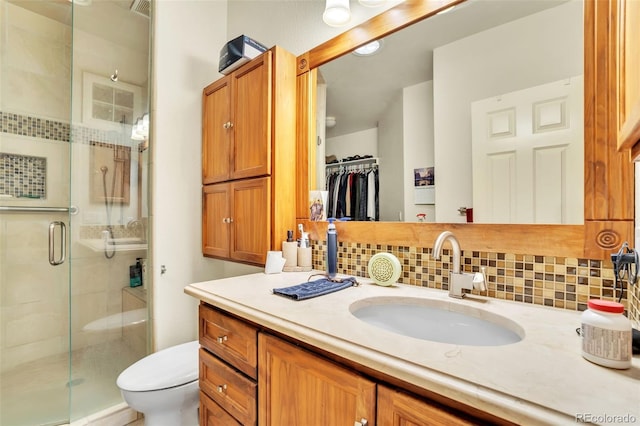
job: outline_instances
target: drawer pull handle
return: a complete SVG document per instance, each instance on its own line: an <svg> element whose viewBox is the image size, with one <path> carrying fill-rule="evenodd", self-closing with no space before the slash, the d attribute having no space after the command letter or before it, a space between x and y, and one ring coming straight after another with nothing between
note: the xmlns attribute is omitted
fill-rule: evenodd
<svg viewBox="0 0 640 426"><path fill-rule="evenodd" d="M225 384L221 385L220 384L217 388L217 391L220 393L224 393L227 389L227 385Z"/></svg>
<svg viewBox="0 0 640 426"><path fill-rule="evenodd" d="M360 421L356 421L354 424L354 426L366 426L368 425L368 421L366 419L362 418Z"/></svg>
<svg viewBox="0 0 640 426"><path fill-rule="evenodd" d="M222 344L228 340L228 335L218 336L217 341L218 343Z"/></svg>

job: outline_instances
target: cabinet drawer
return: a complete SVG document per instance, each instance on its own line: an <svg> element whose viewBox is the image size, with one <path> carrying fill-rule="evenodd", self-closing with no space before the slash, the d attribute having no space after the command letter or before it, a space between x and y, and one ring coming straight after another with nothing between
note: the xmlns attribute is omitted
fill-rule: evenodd
<svg viewBox="0 0 640 426"><path fill-rule="evenodd" d="M237 421L204 393L200 391L200 426L241 426L241 424Z"/></svg>
<svg viewBox="0 0 640 426"><path fill-rule="evenodd" d="M230 367L205 350L201 348L200 353L199 385L201 390L225 410L244 425L255 425L257 420L257 384Z"/></svg>
<svg viewBox="0 0 640 426"><path fill-rule="evenodd" d="M222 313L204 304L200 304L199 311L200 315L199 338L200 344L207 349L252 378L257 379L257 328Z"/></svg>

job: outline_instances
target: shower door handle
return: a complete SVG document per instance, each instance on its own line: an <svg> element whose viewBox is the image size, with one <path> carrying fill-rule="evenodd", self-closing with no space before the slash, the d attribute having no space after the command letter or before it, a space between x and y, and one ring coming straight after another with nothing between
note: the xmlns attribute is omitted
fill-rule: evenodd
<svg viewBox="0 0 640 426"><path fill-rule="evenodd" d="M55 221L50 223L49 228L49 263L54 266L64 263L66 256L66 226L63 222L59 221ZM60 255L58 259L55 258L55 230L58 226L60 229Z"/></svg>

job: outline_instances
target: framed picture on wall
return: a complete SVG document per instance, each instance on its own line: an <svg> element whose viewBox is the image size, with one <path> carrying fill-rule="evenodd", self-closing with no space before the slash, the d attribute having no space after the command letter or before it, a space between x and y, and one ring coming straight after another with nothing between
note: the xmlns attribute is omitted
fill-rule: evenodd
<svg viewBox="0 0 640 426"><path fill-rule="evenodd" d="M431 186L435 184L434 167L426 167L424 168L420 168L414 169L414 186L418 187L423 186Z"/></svg>

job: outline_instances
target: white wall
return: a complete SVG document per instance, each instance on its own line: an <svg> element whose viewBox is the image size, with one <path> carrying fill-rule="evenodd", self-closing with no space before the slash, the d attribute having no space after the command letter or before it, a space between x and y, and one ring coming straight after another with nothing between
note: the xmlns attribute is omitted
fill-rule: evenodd
<svg viewBox="0 0 640 426"><path fill-rule="evenodd" d="M414 205L414 168L434 167L433 114L433 81L427 81L403 89L403 168L404 172L402 185L404 194L404 205L405 215L404 220L410 222L417 222L417 213L427 213L426 222L432 222L436 221L434 205Z"/></svg>
<svg viewBox="0 0 640 426"><path fill-rule="evenodd" d="M227 40L226 23L227 5L226 1L176 1L160 0L155 4L153 85L155 95L152 106L153 119L152 140L152 180L153 272L154 288L153 311L155 349L159 349L197 338L197 299L184 294L184 287L190 283L209 280L231 274L238 274L256 269L236 265L227 266L224 262L203 257L201 247L201 105L202 88L222 76L217 73L218 50ZM161 265L166 266L166 274L160 274Z"/></svg>
<svg viewBox="0 0 640 426"><path fill-rule="evenodd" d="M472 207L471 166L471 130L470 103L476 100L577 75L583 74L583 26L582 1L574 1L559 6L452 43L434 50L434 115L436 179L436 214L439 222L465 222L465 217L458 214L457 209L462 206Z"/></svg>
<svg viewBox="0 0 640 426"><path fill-rule="evenodd" d="M378 128L372 128L365 130L326 139L325 156L335 155L339 161L350 156L361 155L359 156L367 155L378 156Z"/></svg>
<svg viewBox="0 0 640 426"><path fill-rule="evenodd" d="M404 173L402 171L404 159L404 152L403 105L402 95L400 91L396 97L392 99L384 116L378 123L378 154L380 158L379 171L379 208L381 221L404 221L406 217L404 209L405 205L404 199L405 195L402 190Z"/></svg>

